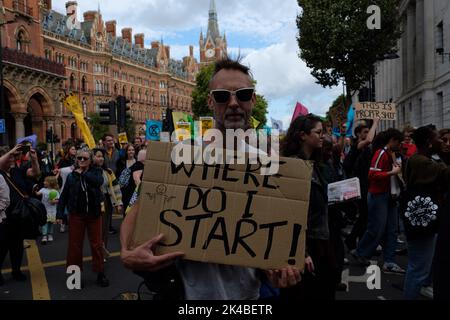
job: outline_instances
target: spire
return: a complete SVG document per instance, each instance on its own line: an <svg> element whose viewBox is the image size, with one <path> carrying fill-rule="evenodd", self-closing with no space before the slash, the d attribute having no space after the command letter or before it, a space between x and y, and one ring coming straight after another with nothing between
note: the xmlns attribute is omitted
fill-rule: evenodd
<svg viewBox="0 0 450 320"><path fill-rule="evenodd" d="M201 28L200 39L201 40L203 40L203 32Z"/></svg>
<svg viewBox="0 0 450 320"><path fill-rule="evenodd" d="M101 14L100 7L100 1L98 1L98 14L100 15Z"/></svg>
<svg viewBox="0 0 450 320"><path fill-rule="evenodd" d="M206 38L211 37L212 40L215 45L215 43L216 39L220 37L220 34L218 24L218 20L215 2L214 0L211 0L210 4L209 15L208 28Z"/></svg>
<svg viewBox="0 0 450 320"><path fill-rule="evenodd" d="M210 2L210 7L209 11L210 13L212 12L216 13L216 7L215 2L216 1L212 0Z"/></svg>

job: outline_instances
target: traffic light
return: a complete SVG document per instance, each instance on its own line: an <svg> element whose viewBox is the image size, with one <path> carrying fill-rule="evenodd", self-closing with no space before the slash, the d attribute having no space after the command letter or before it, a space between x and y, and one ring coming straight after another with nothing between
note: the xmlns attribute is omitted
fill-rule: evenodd
<svg viewBox="0 0 450 320"><path fill-rule="evenodd" d="M59 137L53 132L52 128L50 128L46 130L46 143L59 143L60 141Z"/></svg>
<svg viewBox="0 0 450 320"><path fill-rule="evenodd" d="M130 102L130 101L123 96L118 96L117 99L117 111L118 125L120 129L124 129L126 125L127 122L131 119L131 115L129 113L130 107L126 105Z"/></svg>
<svg viewBox="0 0 450 320"><path fill-rule="evenodd" d="M116 105L114 101L111 101L107 103L100 103L99 105L100 113L99 111L100 119L100 123L104 125L115 125L116 123Z"/></svg>

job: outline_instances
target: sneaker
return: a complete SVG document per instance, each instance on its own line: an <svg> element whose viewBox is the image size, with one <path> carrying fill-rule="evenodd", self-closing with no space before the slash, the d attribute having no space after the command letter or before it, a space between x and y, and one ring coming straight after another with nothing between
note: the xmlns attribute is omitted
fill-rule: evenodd
<svg viewBox="0 0 450 320"><path fill-rule="evenodd" d="M65 224L61 224L60 229L60 233L64 233L66 231L66 227Z"/></svg>
<svg viewBox="0 0 450 320"><path fill-rule="evenodd" d="M30 248L31 246L25 239L23 242L24 249Z"/></svg>
<svg viewBox="0 0 450 320"><path fill-rule="evenodd" d="M429 286L425 287L422 287L420 291L420 293L421 295L430 299L434 299L434 294L433 287Z"/></svg>
<svg viewBox="0 0 450 320"><path fill-rule="evenodd" d="M14 280L22 282L27 280L27 277L20 271L13 271L12 273L12 277Z"/></svg>
<svg viewBox="0 0 450 320"><path fill-rule="evenodd" d="M46 245L48 240L47 236L45 235L44 235L41 240L41 245Z"/></svg>
<svg viewBox="0 0 450 320"><path fill-rule="evenodd" d="M395 263L385 263L383 266L383 272L387 274L398 274L402 275L406 273L407 272Z"/></svg>
<svg viewBox="0 0 450 320"><path fill-rule="evenodd" d="M48 238L47 238L49 242L52 242L54 240L52 235L48 235Z"/></svg>
<svg viewBox="0 0 450 320"><path fill-rule="evenodd" d="M371 264L369 260L365 258L360 256L356 253L356 249L352 250L351 249L350 254L351 254L353 258L357 263L358 264L362 266L369 266Z"/></svg>
<svg viewBox="0 0 450 320"><path fill-rule="evenodd" d="M103 272L99 272L97 278L97 284L101 287L108 287L109 285L109 280L108 280Z"/></svg>

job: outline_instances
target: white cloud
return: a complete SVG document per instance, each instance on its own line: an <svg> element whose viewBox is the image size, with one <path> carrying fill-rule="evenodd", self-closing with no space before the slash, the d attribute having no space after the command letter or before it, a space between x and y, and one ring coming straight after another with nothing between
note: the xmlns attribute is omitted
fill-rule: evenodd
<svg viewBox="0 0 450 320"><path fill-rule="evenodd" d="M301 101L313 113L324 114L335 98L342 92L342 88L325 89L316 83L305 63L298 56L296 16L300 11L296 0L271 1L251 0L216 0L220 31L226 31L228 42L234 45L227 50L235 57L240 52L245 57L244 61L249 64L258 83L257 90L269 100L269 116L283 120L285 128L289 123L296 101ZM170 36L172 40L164 43L171 46L171 56L179 60L189 54L189 46L180 38L188 35L190 40L195 38L194 56L199 60L198 36L201 27L206 32L210 0L135 0L126 2L119 0L99 0L102 14L104 20L116 20L118 33L124 27L133 27L133 33L145 33L146 44ZM82 13L89 10L97 10L97 1L87 0L78 0L78 15L82 21ZM65 0L53 1L54 10L65 13Z"/></svg>

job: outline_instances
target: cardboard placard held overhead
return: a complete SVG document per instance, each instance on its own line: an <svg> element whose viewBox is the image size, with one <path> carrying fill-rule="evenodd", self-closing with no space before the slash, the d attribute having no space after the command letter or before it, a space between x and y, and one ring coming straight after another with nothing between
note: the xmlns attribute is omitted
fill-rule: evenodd
<svg viewBox="0 0 450 320"><path fill-rule="evenodd" d="M397 116L396 109L396 104L392 103L374 102L361 102L355 104L355 120L369 119L392 120L396 120Z"/></svg>
<svg viewBox="0 0 450 320"><path fill-rule="evenodd" d="M147 156L139 200L139 209L132 241L133 247L141 244L160 233L165 234L164 244L156 248L157 254L179 251L186 253L184 259L214 263L253 267L265 269L285 267L291 265L303 270L305 250L305 237L312 170L312 164L303 160L288 158L280 158L278 175L260 175L260 164L231 164L208 166L204 164L184 164L176 165L170 160L173 144L151 141L148 146Z"/></svg>
<svg viewBox="0 0 450 320"><path fill-rule="evenodd" d="M127 136L126 132L123 132L118 134L118 139L120 144L127 144L128 142Z"/></svg>

